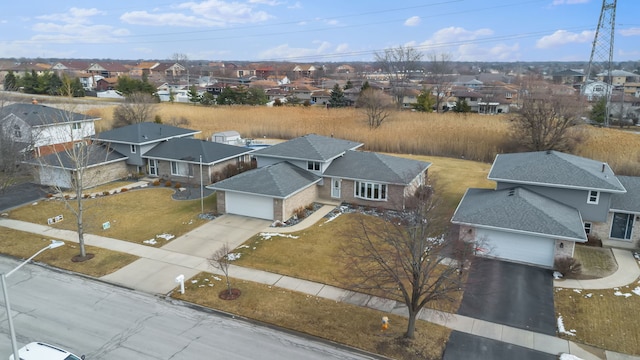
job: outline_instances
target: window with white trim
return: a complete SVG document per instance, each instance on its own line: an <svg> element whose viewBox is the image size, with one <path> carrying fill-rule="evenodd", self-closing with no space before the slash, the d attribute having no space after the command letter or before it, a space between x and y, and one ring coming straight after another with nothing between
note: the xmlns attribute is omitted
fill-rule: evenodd
<svg viewBox="0 0 640 360"><path fill-rule="evenodd" d="M307 165L307 169L313 171L320 171L321 165L321 163L316 161L308 161Z"/></svg>
<svg viewBox="0 0 640 360"><path fill-rule="evenodd" d="M585 234L588 235L591 233L592 227L592 223L590 222L585 222L584 225Z"/></svg>
<svg viewBox="0 0 640 360"><path fill-rule="evenodd" d="M355 192L354 196L357 198L362 198L362 199L383 201L387 200L387 185L378 183L355 181Z"/></svg>
<svg viewBox="0 0 640 360"><path fill-rule="evenodd" d="M136 145L132 144L131 143L130 148L131 153L136 153Z"/></svg>
<svg viewBox="0 0 640 360"><path fill-rule="evenodd" d="M21 129L19 125L14 125L14 135L16 138L20 138L22 137L22 133Z"/></svg>
<svg viewBox="0 0 640 360"><path fill-rule="evenodd" d="M599 191L591 190L590 192L589 190L587 202L589 204L598 204L600 192Z"/></svg>
<svg viewBox="0 0 640 360"><path fill-rule="evenodd" d="M173 161L171 163L171 173L172 175L183 176L192 176L191 165L190 167L188 163L181 162L177 162Z"/></svg>
<svg viewBox="0 0 640 360"><path fill-rule="evenodd" d="M82 123L78 122L75 122L71 124L73 130L80 130L82 127Z"/></svg>

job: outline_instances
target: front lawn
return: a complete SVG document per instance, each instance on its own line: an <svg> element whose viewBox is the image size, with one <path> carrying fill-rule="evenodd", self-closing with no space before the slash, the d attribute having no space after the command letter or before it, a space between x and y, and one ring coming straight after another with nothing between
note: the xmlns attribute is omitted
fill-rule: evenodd
<svg viewBox="0 0 640 360"><path fill-rule="evenodd" d="M65 242L65 246L45 251L37 256L34 261L48 264L55 267L96 277L100 277L111 273L129 264L138 259L138 257L133 255L90 246L86 246L85 250L90 253L95 255L93 259L83 262L72 262L71 260L74 256L79 254L79 249L77 243ZM21 259L26 259L50 244L52 239L43 237L39 235L28 233L6 228L2 228L0 232L0 248L2 248L2 253L8 255Z"/></svg>
<svg viewBox="0 0 640 360"><path fill-rule="evenodd" d="M156 238L157 243L148 245L158 247L166 244L166 240L155 236L167 233L176 237L194 229L207 221L197 217L201 210L201 200L173 200L171 196L175 190L162 187L152 187L84 200L84 220L85 232L137 243ZM38 224L47 225L47 219L59 215L63 215L64 221L52 225L52 227L69 230L77 231L76 219L72 212L65 206L65 202L60 199L51 198L10 211L10 218ZM205 212L215 210L215 194L205 198ZM103 225L107 221L110 225L108 229L104 230ZM74 207L77 203L70 199L69 204Z"/></svg>
<svg viewBox="0 0 640 360"><path fill-rule="evenodd" d="M595 346L601 348L627 354L640 355L640 329L637 313L640 308L640 283L635 283L628 286L604 290L584 290L556 288L554 294L556 317L562 317L565 333L559 335L566 339Z"/></svg>
<svg viewBox="0 0 640 360"><path fill-rule="evenodd" d="M235 300L221 300L217 294L225 289L224 278L206 273L200 273L185 284L185 295L174 290L172 297L270 324L315 336L396 359L441 359L450 331L444 327L424 321L418 321L414 341L408 342L400 340L406 329L407 319L403 317L344 303L333 301L275 287L241 280L231 279L232 287L242 290L241 296ZM388 316L390 327L385 332L381 331L381 316Z"/></svg>

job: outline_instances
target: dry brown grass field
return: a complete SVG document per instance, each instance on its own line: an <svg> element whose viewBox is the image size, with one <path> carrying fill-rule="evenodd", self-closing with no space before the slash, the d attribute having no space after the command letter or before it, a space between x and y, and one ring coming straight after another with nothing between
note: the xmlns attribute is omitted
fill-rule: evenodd
<svg viewBox="0 0 640 360"><path fill-rule="evenodd" d="M265 138L287 139L312 133L363 142L366 150L394 153L454 157L491 163L497 153L505 152L505 146L510 136L510 115L491 116L472 114L465 115L450 113L445 114L421 113L406 111L393 113L391 118L379 128L371 130L366 125L364 116L357 108L329 109L313 107L251 107L247 106L213 107L194 106L187 104L158 104L157 113L163 123L201 130L200 138L208 137L219 131L236 130L246 138ZM583 139L576 149L575 154L609 163L618 174L640 175L640 135L630 131L583 126ZM91 114L104 118L98 125L98 130L111 129L113 106L90 110Z"/></svg>

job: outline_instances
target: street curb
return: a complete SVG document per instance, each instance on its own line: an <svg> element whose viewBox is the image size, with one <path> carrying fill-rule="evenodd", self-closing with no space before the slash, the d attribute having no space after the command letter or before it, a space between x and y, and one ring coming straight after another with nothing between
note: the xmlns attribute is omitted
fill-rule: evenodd
<svg viewBox="0 0 640 360"><path fill-rule="evenodd" d="M208 307L182 300L171 298L170 293L166 295L158 295L166 301L174 305L184 306L195 310L245 322L254 325L267 328L310 340L328 345L375 359L380 360L394 360L391 358L387 357L360 349L352 347L348 345L335 342L324 338L282 327L276 325L245 317L226 312L221 310Z"/></svg>

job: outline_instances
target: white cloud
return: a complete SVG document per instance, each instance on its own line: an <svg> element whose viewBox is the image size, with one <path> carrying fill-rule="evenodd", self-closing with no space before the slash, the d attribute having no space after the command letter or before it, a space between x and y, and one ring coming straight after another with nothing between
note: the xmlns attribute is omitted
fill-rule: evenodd
<svg viewBox="0 0 640 360"><path fill-rule="evenodd" d="M288 6L289 9L301 9L303 7L301 3L298 1L296 2L292 5Z"/></svg>
<svg viewBox="0 0 640 360"><path fill-rule="evenodd" d="M421 20L421 18L417 16L413 16L409 18L404 22L405 27L406 26L416 26L420 24Z"/></svg>
<svg viewBox="0 0 640 360"><path fill-rule="evenodd" d="M583 43L588 42L593 40L594 36L594 31L586 30L579 33L575 33L564 30L558 30L551 35L545 36L539 39L536 43L536 47L539 48L544 49L572 43Z"/></svg>
<svg viewBox="0 0 640 360"><path fill-rule="evenodd" d="M553 1L552 5L556 6L557 5L571 5L587 3L590 1L588 0L553 0Z"/></svg>
<svg viewBox="0 0 640 360"><path fill-rule="evenodd" d="M344 52L348 49L348 45L343 43L335 47L330 43L326 41L314 41L313 44L317 44L317 47L313 48L297 48L289 46L289 44L282 44L267 50L263 51L258 54L258 58L263 59L289 59L319 56L329 54Z"/></svg>
<svg viewBox="0 0 640 360"><path fill-rule="evenodd" d="M36 19L42 20L46 20L58 22L62 22L72 24L90 24L90 18L97 15L104 15L105 13L95 8L85 9L87 8L78 8L72 7L68 12L37 16Z"/></svg>
<svg viewBox="0 0 640 360"><path fill-rule="evenodd" d="M124 28L118 28L108 25L92 24L91 18L105 13L95 8L76 8L74 7L63 13L45 15L36 17L39 20L46 20L43 22L37 22L31 26L31 30L36 33L29 41L33 43L43 42L64 43L73 43L77 42L88 43L112 43L121 41L118 37L125 36L130 34L128 30Z"/></svg>
<svg viewBox="0 0 640 360"><path fill-rule="evenodd" d="M475 40L479 38L492 35L494 32L490 29L484 28L476 30L469 30L459 27L448 27L439 30L433 34L431 38L421 43L421 46L445 46L449 45L454 46L460 43L471 41Z"/></svg>
<svg viewBox="0 0 640 360"><path fill-rule="evenodd" d="M620 34L624 36L636 36L640 35L640 28L636 27L633 28L625 29L620 30Z"/></svg>
<svg viewBox="0 0 640 360"><path fill-rule="evenodd" d="M189 2L181 3L173 8L181 11L168 12L163 12L133 11L125 13L120 17L121 21L131 24L153 26L168 26L203 27L222 27L231 24L241 24L262 22L274 17L264 11L259 11L255 10L255 5L275 5L280 4L276 1L266 0L255 0L248 3L231 2L227 2L219 0L207 0L200 2Z"/></svg>

